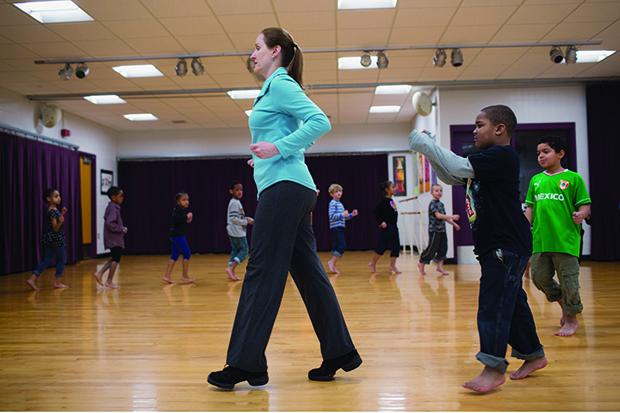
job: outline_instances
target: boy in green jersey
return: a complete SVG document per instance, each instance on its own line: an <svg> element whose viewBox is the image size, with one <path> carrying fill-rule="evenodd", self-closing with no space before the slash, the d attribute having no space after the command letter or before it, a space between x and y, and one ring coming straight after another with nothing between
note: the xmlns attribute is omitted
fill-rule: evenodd
<svg viewBox="0 0 620 413"><path fill-rule="evenodd" d="M557 301L562 308L561 327L556 336L572 336L578 328L577 314L581 313L583 307L579 296L579 261L581 234L581 223L590 216L590 207L591 201L583 180L579 174L562 167L561 160L565 157L566 149L564 145L558 138L542 138L537 147L538 164L546 170L531 178L526 199L527 208L525 214L533 226L533 254L531 258L531 272L534 283L539 290L543 291L549 301ZM555 281L554 274L557 270L559 283Z"/></svg>

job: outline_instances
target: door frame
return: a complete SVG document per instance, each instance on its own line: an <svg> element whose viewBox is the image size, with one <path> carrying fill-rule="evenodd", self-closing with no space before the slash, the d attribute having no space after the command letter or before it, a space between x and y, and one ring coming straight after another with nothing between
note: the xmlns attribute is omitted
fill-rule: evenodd
<svg viewBox="0 0 620 413"><path fill-rule="evenodd" d="M79 151L80 157L85 157L91 159L91 202L92 208L91 219L92 237L92 241L88 248L88 258L97 258L97 245L98 241L97 236L97 194L96 185L97 181L96 179L97 175L96 156L95 154ZM85 244L81 244L81 248L83 249Z"/></svg>

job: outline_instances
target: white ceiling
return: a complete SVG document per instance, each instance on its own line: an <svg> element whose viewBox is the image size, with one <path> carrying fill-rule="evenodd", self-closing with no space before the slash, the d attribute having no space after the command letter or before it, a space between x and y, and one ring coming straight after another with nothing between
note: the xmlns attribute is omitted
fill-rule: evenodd
<svg viewBox="0 0 620 413"><path fill-rule="evenodd" d="M604 44L582 48L620 50L620 0L399 0L395 9L360 11L337 11L337 0L73 0L94 18L93 22L62 24L40 24L10 4L18 1L4 0L0 5L0 86L24 95L245 87L256 88L260 86L245 68L245 58L235 57L202 59L207 71L204 76L177 77L174 72L175 60L152 61L166 76L158 78L125 79L110 68L119 62L90 64L91 74L85 79L59 80L57 73L61 65L34 65L33 60L43 58L127 56L251 50L257 33L264 27L281 26L290 31L302 48L323 48L455 43L496 43L503 42L601 39ZM421 50L389 52L390 66L384 70L338 71L336 57L360 55L355 53L306 54L304 80L308 84L342 84L364 82L414 82L426 84L443 81L610 77L620 75L620 52L597 64L556 65L550 62L546 48L463 49L465 65L454 69L449 63L441 69L431 65L432 50ZM55 102L65 110L117 130L242 127L247 125L246 110L251 108L252 100L232 100L224 94L198 97L129 98L127 105L95 105L83 100ZM373 89L312 92L312 98L330 117L334 124L406 121L415 115L408 96L374 96ZM129 122L121 114L151 111L161 120L153 122ZM404 105L398 114L368 114L369 105ZM172 120L184 120L184 124L173 124Z"/></svg>

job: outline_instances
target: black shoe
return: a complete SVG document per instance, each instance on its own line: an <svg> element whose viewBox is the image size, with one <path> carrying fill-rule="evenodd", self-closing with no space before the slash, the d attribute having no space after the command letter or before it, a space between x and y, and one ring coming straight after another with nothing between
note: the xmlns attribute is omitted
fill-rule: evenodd
<svg viewBox="0 0 620 413"><path fill-rule="evenodd" d="M209 373L207 381L211 384L220 388L229 390L233 389L236 384L241 382L246 381L252 386L261 386L267 384L269 379L267 372L251 372L228 366L223 369L223 370Z"/></svg>
<svg viewBox="0 0 620 413"><path fill-rule="evenodd" d="M347 372L355 369L362 364L362 360L356 349L346 354L337 358L329 360L324 360L321 365L321 367L313 369L308 372L308 379L316 381L332 381L337 370L342 369Z"/></svg>

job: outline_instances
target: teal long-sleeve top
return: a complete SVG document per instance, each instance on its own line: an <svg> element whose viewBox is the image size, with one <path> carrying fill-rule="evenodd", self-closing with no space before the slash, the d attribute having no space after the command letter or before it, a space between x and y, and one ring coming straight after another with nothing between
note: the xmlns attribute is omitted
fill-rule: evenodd
<svg viewBox="0 0 620 413"><path fill-rule="evenodd" d="M280 67L265 81L259 94L256 99L248 122L252 137L252 143L263 142L273 143L280 153L271 158L263 159L254 156L254 176L259 195L264 190L278 182L291 181L316 191L316 186L304 160L304 153L316 140L332 129L326 115L305 94L297 82L289 76L285 68Z"/></svg>

